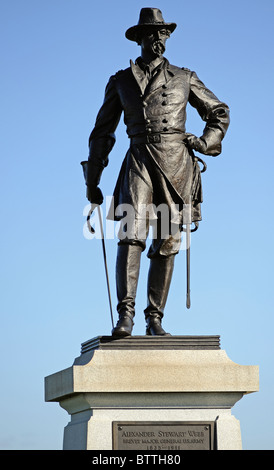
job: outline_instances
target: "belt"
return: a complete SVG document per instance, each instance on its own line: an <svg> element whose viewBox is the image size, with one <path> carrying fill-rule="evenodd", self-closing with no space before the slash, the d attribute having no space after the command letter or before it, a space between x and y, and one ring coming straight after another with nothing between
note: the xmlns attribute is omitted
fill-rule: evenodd
<svg viewBox="0 0 274 470"><path fill-rule="evenodd" d="M131 137L131 144L142 144L140 143L151 144L162 143L176 141L183 141L185 137L185 133L181 133L165 134L156 133L154 134L149 134L147 135L145 134Z"/></svg>

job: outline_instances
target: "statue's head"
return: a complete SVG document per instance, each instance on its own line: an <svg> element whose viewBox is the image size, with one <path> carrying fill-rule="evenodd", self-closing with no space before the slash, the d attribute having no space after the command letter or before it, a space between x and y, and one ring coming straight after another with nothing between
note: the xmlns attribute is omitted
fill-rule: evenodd
<svg viewBox="0 0 274 470"><path fill-rule="evenodd" d="M165 51L166 45L165 47L166 41L170 35L170 31L165 28L152 28L148 27L141 30L136 34L138 34L136 42L141 46L142 50L142 54L146 54L151 57L155 56L156 57L160 57Z"/></svg>
<svg viewBox="0 0 274 470"><path fill-rule="evenodd" d="M167 39L177 26L175 23L166 23L163 18L160 10L156 8L142 8L140 14L138 24L128 29L125 34L127 39L137 42L141 46L143 51L156 55L155 57L162 55L165 50L165 44Z"/></svg>

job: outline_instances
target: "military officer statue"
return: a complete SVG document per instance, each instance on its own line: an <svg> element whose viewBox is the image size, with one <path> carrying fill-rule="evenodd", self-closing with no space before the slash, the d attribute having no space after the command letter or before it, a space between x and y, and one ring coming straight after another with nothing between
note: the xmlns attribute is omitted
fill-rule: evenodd
<svg viewBox="0 0 274 470"><path fill-rule="evenodd" d="M191 204L191 221L196 222L200 221L201 185L193 150L206 155L217 156L221 151L221 143L229 124L229 110L227 105L219 101L215 95L200 81L195 72L172 65L163 57L166 41L176 27L176 23L166 23L163 19L161 11L155 8L142 8L138 24L126 30L126 38L141 45L141 56L134 62L130 61L130 67L111 76L106 88L104 101L89 139L89 154L86 180L88 200L93 203L100 204L104 201L99 185L102 172L108 163L108 156L115 142L115 131L122 113L130 141L130 145L123 162L113 195L113 204L109 216L115 220L123 220L123 213L119 210L125 203L134 209L134 215L126 230L122 227L120 231L117 256L116 273L118 322L112 332L113 336L121 337L131 335L134 323L135 301L139 272L141 254L145 250L149 227L149 223L142 224L147 215L140 211L140 207L164 205L170 209L174 203L179 209L179 217L183 216L183 209L186 204ZM171 222L168 233L157 230L148 252L150 263L147 286L147 305L145 310L146 328L146 335L167 335L162 326L162 320L173 271L174 259L180 248L180 239L171 229ZM188 102L197 110L205 124L203 135L199 138L185 131L186 107ZM156 223L152 217L152 225L158 227L160 218L155 213ZM177 226L182 227L183 218ZM146 230L139 230L141 224Z"/></svg>

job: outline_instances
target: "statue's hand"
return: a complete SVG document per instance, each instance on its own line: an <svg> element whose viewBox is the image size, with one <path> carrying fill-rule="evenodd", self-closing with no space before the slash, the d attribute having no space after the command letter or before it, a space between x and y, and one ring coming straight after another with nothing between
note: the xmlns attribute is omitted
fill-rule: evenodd
<svg viewBox="0 0 274 470"><path fill-rule="evenodd" d="M186 137L185 139L186 143L190 148L199 152L199 153L206 154L207 150L207 147L205 141L201 139L190 133L186 133Z"/></svg>
<svg viewBox="0 0 274 470"><path fill-rule="evenodd" d="M99 187L95 186L87 186L86 196L87 198L91 203L101 205L103 202L104 198L102 192Z"/></svg>

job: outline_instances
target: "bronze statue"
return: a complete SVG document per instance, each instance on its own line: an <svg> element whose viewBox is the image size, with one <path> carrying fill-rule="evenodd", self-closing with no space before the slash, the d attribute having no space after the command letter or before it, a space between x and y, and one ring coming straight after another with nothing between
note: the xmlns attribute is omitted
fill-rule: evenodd
<svg viewBox="0 0 274 470"><path fill-rule="evenodd" d="M132 331L141 254L145 249L150 224L157 228L147 255L150 260L147 289L148 304L145 310L146 328L146 335L167 335L162 326L162 320L173 271L174 259L180 248L180 238L177 233L184 226L184 206L191 205L191 222L198 223L201 219L200 205L202 201L200 170L193 149L205 155L218 156L221 152L221 142L225 135L229 124L229 107L222 102L200 81L195 72L172 65L168 61L164 56L166 41L176 28L176 23L166 23L163 19L161 11L155 8L142 8L138 24L126 30L126 38L141 45L141 56L134 62L130 61L130 67L111 76L105 90L105 97L89 139L89 154L86 178L88 201L101 205L104 199L99 185L102 172L108 163L108 156L115 142L115 131L123 111L130 145L123 162L113 195L113 204L108 216L114 220L122 220L124 216L120 209L126 204L134 209L134 216L126 227L121 227L119 238L116 269L116 279L118 303L117 308L119 318L116 326L112 331L112 335L118 337L131 335ZM140 208L152 205L156 208L163 204L170 209L174 203L178 207L177 232L171 229L173 222L169 211L168 233L158 230L162 215L157 213L149 221ZM188 102L197 110L202 119L206 123L203 134L200 138L185 132L186 108Z"/></svg>

